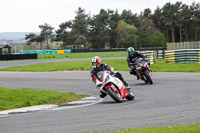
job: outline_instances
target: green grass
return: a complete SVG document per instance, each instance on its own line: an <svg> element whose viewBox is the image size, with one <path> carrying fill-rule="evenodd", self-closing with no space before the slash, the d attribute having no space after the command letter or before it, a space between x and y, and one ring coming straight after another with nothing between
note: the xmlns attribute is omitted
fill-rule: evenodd
<svg viewBox="0 0 200 133"><path fill-rule="evenodd" d="M122 131L114 132L105 132L108 133L200 133L200 124L191 124L193 125L181 126L176 126L170 127L172 126L164 127L151 128L137 129L126 129Z"/></svg>
<svg viewBox="0 0 200 133"><path fill-rule="evenodd" d="M8 60L11 61L20 61L35 60L42 60L57 59L65 59L80 58L91 58L95 56L104 57L120 57L127 56L127 52L125 51L118 51L114 52L90 52L86 53L88 52L84 53L73 53L57 54L38 54L38 59L34 59L18 60ZM7 62L5 61L0 61L1 62Z"/></svg>
<svg viewBox="0 0 200 133"><path fill-rule="evenodd" d="M165 62L165 59L159 59L156 64L153 64L151 68L154 72L200 72L200 64L196 63L192 63L184 64L176 63L172 64L168 63Z"/></svg>
<svg viewBox="0 0 200 133"><path fill-rule="evenodd" d="M23 107L35 105L48 104L60 104L65 103L83 98L84 97L86 97L83 95L76 95L75 93L69 92L68 93L64 92L49 91L44 89L40 90L24 89L16 89L0 88L0 111L5 110Z"/></svg>
<svg viewBox="0 0 200 133"><path fill-rule="evenodd" d="M51 63L39 64L24 66L17 66L11 67L0 69L0 71L23 71L40 72L47 72L56 71L73 70L87 70L91 69L91 61L79 61L77 62L65 62Z"/></svg>
<svg viewBox="0 0 200 133"><path fill-rule="evenodd" d="M24 66L17 66L0 69L0 71L23 71L42 72L60 71L71 70L90 70L92 69L91 62L90 60L86 61L82 61L70 62L65 62L51 63L39 64ZM152 72L200 72L200 64L179 64L177 63L173 64L169 64L165 62L165 59L159 59L156 64L152 64L150 68L154 71ZM117 59L109 60L111 59L106 59L101 61L104 63L106 63L111 66L117 71L129 71L129 68L127 64L126 59Z"/></svg>
<svg viewBox="0 0 200 133"><path fill-rule="evenodd" d="M58 54L38 54L38 59L59 59L74 58L92 58L93 56L106 57L118 57L127 56L127 52L125 51L121 51L117 52L96 52L80 53L74 53Z"/></svg>

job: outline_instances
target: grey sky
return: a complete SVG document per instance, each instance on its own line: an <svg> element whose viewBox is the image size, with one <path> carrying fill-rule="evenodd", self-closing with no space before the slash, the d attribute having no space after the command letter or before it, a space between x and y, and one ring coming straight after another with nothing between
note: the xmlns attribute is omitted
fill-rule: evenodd
<svg viewBox="0 0 200 133"><path fill-rule="evenodd" d="M86 13L90 13L91 15L98 14L101 8L106 9L118 10L120 14L124 9L133 11L131 13L139 13L145 9L150 8L153 12L157 6L161 7L168 2L174 3L177 1L171 0L0 0L0 32L36 32L40 31L38 26L47 23L56 29L58 29L59 24L66 21L73 20L75 16L75 10L76 12L79 6L85 9ZM178 0L183 2L184 4L191 5L194 0ZM196 0L195 2L200 2L200 0Z"/></svg>

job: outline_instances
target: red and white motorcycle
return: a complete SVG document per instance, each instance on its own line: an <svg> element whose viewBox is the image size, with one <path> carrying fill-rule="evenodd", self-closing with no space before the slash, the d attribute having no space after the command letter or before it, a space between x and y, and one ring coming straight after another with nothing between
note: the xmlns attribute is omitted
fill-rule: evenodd
<svg viewBox="0 0 200 133"><path fill-rule="evenodd" d="M108 71L101 71L97 73L97 77L96 84L97 88L103 92L111 96L112 99L119 103L123 101L124 97L125 98L128 100L133 100L134 98L134 94L131 90L127 91L122 81L116 77L110 75Z"/></svg>

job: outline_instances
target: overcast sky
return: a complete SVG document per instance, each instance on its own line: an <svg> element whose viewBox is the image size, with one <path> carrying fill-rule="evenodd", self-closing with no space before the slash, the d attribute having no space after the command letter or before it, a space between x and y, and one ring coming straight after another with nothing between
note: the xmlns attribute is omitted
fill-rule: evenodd
<svg viewBox="0 0 200 133"><path fill-rule="evenodd" d="M138 14L146 8L150 8L153 13L157 6L162 7L165 3L169 2L173 3L177 2L174 0L0 0L0 32L39 32L40 30L38 26L46 23L50 25L56 29L60 26L58 25L66 21L73 20L75 16L75 11L77 11L78 7L82 7L88 13L92 15L98 14L101 8L106 10L109 9L116 10L116 8L121 15L122 10L126 9ZM184 4L191 5L194 0L178 0L183 2ZM200 0L195 0L196 3L200 1Z"/></svg>

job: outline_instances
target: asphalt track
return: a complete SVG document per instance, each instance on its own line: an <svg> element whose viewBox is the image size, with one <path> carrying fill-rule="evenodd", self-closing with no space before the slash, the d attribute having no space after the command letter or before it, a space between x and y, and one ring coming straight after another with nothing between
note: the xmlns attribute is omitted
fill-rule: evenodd
<svg viewBox="0 0 200 133"><path fill-rule="evenodd" d="M63 62L76 61L80 61L91 60L91 58L74 58L70 59L59 59L43 60L25 60L19 61L21 60L17 61L4 61L0 62L0 68L3 68L15 66L20 66L29 65L36 64L49 63L54 62L52 63L59 62ZM124 59L127 57L103 57L105 58L101 58L104 59Z"/></svg>
<svg viewBox="0 0 200 133"><path fill-rule="evenodd" d="M76 108L58 110L40 111L28 113L15 114L3 117L0 117L0 132L3 133L82 133L92 131L116 131L131 128L139 128L161 126L185 125L195 123L200 123L200 73L162 73L153 72L153 77L154 85L147 85L141 81L132 76L127 72L121 72L123 76L129 83L136 96L134 101L125 101L122 103L116 103L108 96L101 102L93 105ZM85 94L98 97L98 92L91 80L89 71L66 71L62 72L0 72L0 86L10 88L25 88L40 89L44 88L50 90L69 92L74 92L77 94Z"/></svg>

